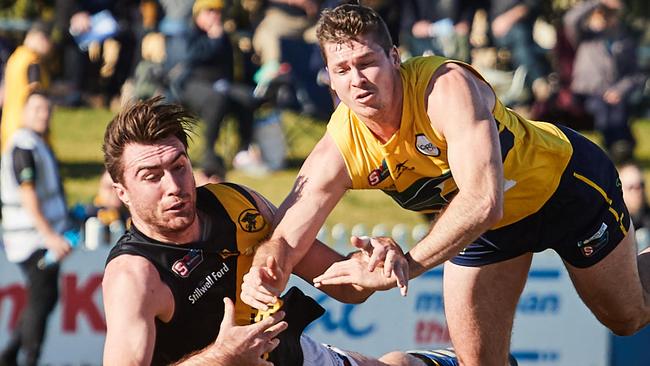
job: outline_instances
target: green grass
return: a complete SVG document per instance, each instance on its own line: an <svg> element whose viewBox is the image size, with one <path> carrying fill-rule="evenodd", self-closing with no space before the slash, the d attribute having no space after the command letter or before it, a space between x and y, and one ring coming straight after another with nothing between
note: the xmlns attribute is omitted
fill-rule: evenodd
<svg viewBox="0 0 650 366"><path fill-rule="evenodd" d="M69 203L82 202L90 202L95 193L99 178L103 168L101 146L104 130L113 115L108 110L88 109L71 109L57 108L54 113L52 129L52 141L59 160ZM289 169L262 177L252 177L233 170L228 175L228 180L248 186L256 190L278 205L290 190L302 161L325 131L326 124L286 112L283 116L283 124L288 137L290 165ZM420 215L399 208L390 198L378 191L354 191L347 193L327 220L328 225L341 222L349 226L360 223L370 226L381 223L391 226L398 223L412 225L425 222ZM638 140L638 145L635 154L645 169L646 180L650 181L650 119L635 122L633 127ZM227 158L232 158L236 144L234 123L230 122L225 124L216 149ZM199 126L197 133L190 146L190 155L194 160L198 159L202 143L201 132L203 127ZM587 136L598 142L599 135L587 132Z"/></svg>

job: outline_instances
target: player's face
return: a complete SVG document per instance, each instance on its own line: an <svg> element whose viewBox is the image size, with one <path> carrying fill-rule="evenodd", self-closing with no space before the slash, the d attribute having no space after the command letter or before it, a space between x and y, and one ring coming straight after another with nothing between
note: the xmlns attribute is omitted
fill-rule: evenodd
<svg viewBox="0 0 650 366"><path fill-rule="evenodd" d="M380 45L373 41L371 37L363 36L355 40L339 44L330 42L323 44L331 85L343 103L358 115L371 118L379 113L383 113L385 108L396 104L394 100L395 83L400 82L399 73L400 62L397 50L393 48L387 55Z"/></svg>
<svg viewBox="0 0 650 366"><path fill-rule="evenodd" d="M123 153L122 160L124 168L123 183L115 185L119 197L128 206L133 222L137 228L150 237L182 243L196 239L195 235L198 233L198 221L196 217L196 196L195 185L190 162L183 145L176 137L170 137L150 145L145 145L133 143L126 146Z"/></svg>

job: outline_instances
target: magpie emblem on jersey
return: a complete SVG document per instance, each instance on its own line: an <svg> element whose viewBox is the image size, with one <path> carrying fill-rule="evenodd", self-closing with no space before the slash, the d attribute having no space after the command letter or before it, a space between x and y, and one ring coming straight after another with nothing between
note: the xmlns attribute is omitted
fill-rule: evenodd
<svg viewBox="0 0 650 366"><path fill-rule="evenodd" d="M203 254L201 250L195 249L190 249L188 253L180 259L175 262L172 266L172 271L182 278L188 278L192 271L202 263L203 259Z"/></svg>
<svg viewBox="0 0 650 366"><path fill-rule="evenodd" d="M255 209L246 209L240 213L238 218L238 222L240 226L244 231L249 232L257 232L261 230L265 227L265 221L261 214Z"/></svg>
<svg viewBox="0 0 650 366"><path fill-rule="evenodd" d="M440 151L438 147L437 147L423 134L417 134L415 144L418 151L424 155L429 156L436 157L440 155Z"/></svg>

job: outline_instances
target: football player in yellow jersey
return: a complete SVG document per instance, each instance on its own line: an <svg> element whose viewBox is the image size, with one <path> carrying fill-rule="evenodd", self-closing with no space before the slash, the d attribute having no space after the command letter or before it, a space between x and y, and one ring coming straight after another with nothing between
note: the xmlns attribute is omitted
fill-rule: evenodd
<svg viewBox="0 0 650 366"><path fill-rule="evenodd" d="M250 273L245 279L245 302L262 309L275 300L293 266L304 257L323 222L348 189L382 189L406 209L439 213L428 234L404 256L394 242L386 239L371 241L371 265L367 267L358 264L357 257L334 265L315 280L317 284L341 284L364 280L375 264L383 262L387 277L375 284L374 289L399 286L404 294L407 281L444 262L444 295L447 320L452 342L463 365L506 365L515 308L526 281L533 253L552 248L562 257L579 296L602 323L618 334L632 334L649 322L650 256L644 253L637 257L634 229L622 199L620 184L615 168L600 148L574 131L547 123L527 120L502 105L489 85L471 66L438 57L419 57L402 63L383 22L373 10L351 3L323 12L318 25L318 37L333 89L342 101L330 120L327 132L306 159L293 188L278 211L279 221L271 238L258 249ZM282 271L269 271L265 264L272 256Z"/></svg>

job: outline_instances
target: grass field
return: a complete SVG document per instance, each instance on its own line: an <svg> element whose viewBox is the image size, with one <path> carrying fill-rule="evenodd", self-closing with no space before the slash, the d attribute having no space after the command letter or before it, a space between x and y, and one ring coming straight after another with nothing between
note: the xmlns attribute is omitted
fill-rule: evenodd
<svg viewBox="0 0 650 366"><path fill-rule="evenodd" d="M52 137L54 148L61 162L61 169L69 203L82 202L90 202L96 191L98 180L103 168L101 146L104 130L113 115L108 110L90 109L71 109L57 108L54 114ZM286 170L261 177L251 177L235 171L229 173L228 180L254 188L276 204L280 203L290 189L302 161L325 130L325 124L293 114L285 113L283 117L283 124L288 137L290 154L290 167ZM349 225L361 223L371 226L380 222L391 226L398 223L413 225L425 221L417 214L403 210L380 191L354 191L347 194L328 219L328 224L341 222ZM634 129L639 141L635 154L645 169L646 180L650 181L650 120L635 121ZM226 124L217 146L218 150L227 157L232 156L233 152L235 128L233 124ZM190 148L190 157L197 158L202 142L200 126ZM598 141L598 136L594 134L586 134L591 138Z"/></svg>

